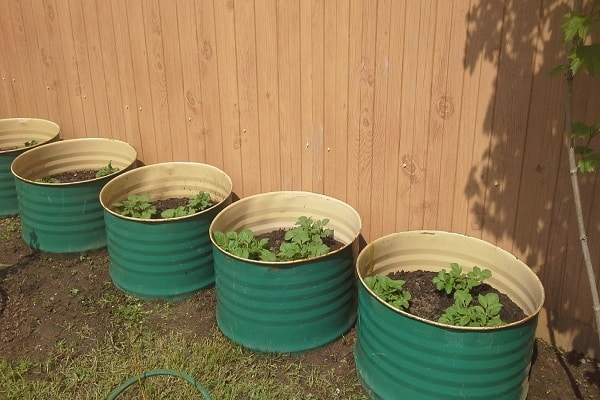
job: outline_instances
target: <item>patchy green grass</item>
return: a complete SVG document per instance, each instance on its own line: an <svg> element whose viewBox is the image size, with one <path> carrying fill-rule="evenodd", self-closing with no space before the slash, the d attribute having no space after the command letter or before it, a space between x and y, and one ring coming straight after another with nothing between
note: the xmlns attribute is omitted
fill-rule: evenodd
<svg viewBox="0 0 600 400"><path fill-rule="evenodd" d="M7 240L19 234L21 230L20 221L18 217L14 216L12 217L4 217L0 219L0 239Z"/></svg>
<svg viewBox="0 0 600 400"><path fill-rule="evenodd" d="M43 362L24 360L10 363L0 358L0 391L3 399L27 400L40 399L104 399L128 379L149 370L158 369L170 369L187 373L197 380L213 399L367 399L356 387L356 379L350 376L347 383L351 388L341 388L334 384L329 374L293 361L294 356L256 354L232 343L217 332L211 337L200 338L180 333L173 332L163 335L151 331L148 327L136 326L138 315L136 306L128 312L120 313L121 318L129 324L115 336L109 335L94 348L83 354L77 354L77 342L58 342L49 358ZM193 386L181 378L156 376L146 379L124 391L118 399L193 399L202 397ZM314 393L309 393L305 388L315 388Z"/></svg>

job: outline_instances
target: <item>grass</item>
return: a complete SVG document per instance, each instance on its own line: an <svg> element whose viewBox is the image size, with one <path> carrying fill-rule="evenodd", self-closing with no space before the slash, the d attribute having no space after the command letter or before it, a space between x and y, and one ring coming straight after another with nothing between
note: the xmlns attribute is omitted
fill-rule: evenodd
<svg viewBox="0 0 600 400"><path fill-rule="evenodd" d="M20 219L17 217L3 217L0 221L0 238L7 240L13 236L20 232L21 227L20 226Z"/></svg>
<svg viewBox="0 0 600 400"><path fill-rule="evenodd" d="M326 369L319 369L302 363L298 357L285 355L268 355L251 352L225 338L215 326L201 337L188 330L174 330L164 328L176 317L177 306L170 303L146 304L138 299L121 294L107 293L98 298L86 297L84 292L66 288L75 301L84 302L87 315L96 316L110 311L110 327L106 333L100 335L87 325L84 319L64 322L60 327L69 339L60 339L54 345L47 358L39 361L24 358L10 362L0 356L0 398L5 400L62 399L106 399L117 388L129 379L150 370L167 369L183 372L195 378L214 399L299 399L365 399L354 375L347 377L347 382L342 382ZM119 395L118 399L197 399L204 398L193 386L181 378L157 376L146 379L134 385Z"/></svg>
<svg viewBox="0 0 600 400"><path fill-rule="evenodd" d="M127 326L115 337L107 337L94 348L83 354L77 354L77 343L58 341L50 357L42 363L25 360L9 362L0 358L0 393L3 399L27 400L53 398L104 399L124 382L130 378L152 369L171 369L184 372L194 377L214 399L357 399L367 398L359 394L347 394L333 383L328 374L289 360L294 356L256 354L232 343L217 332L212 336L200 338L180 332L171 332L161 335L130 319L129 313L123 313ZM118 399L186 399L203 398L193 386L182 379L171 377L152 377L132 386L120 395ZM316 388L318 395L307 393L302 388L306 386ZM354 376L351 380L356 386Z"/></svg>

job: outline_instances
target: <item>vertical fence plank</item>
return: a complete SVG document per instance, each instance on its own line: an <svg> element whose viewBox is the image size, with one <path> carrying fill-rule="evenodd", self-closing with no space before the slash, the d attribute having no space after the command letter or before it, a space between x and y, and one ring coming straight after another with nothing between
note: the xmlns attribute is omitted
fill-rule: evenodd
<svg viewBox="0 0 600 400"><path fill-rule="evenodd" d="M324 116L324 90L325 38L324 14L325 10L324 0L312 0L312 30L311 34L312 54L312 69L313 73L312 86L313 101L312 108L312 112L313 120L310 126L312 129L312 167L313 171L312 176L312 190L318 193L323 193L324 189L324 154L327 148L326 143L331 148L331 133L324 131L325 118L330 118L330 115ZM330 31L326 32L331 35Z"/></svg>
<svg viewBox="0 0 600 400"><path fill-rule="evenodd" d="M278 44L279 86L280 112L280 135L281 173L282 189L287 190L297 190L302 189L301 175L302 163L302 144L301 115L300 109L301 99L300 36L300 16L298 11L300 6L298 0L284 1L280 0L277 5L278 19Z"/></svg>
<svg viewBox="0 0 600 400"><path fill-rule="evenodd" d="M449 19L450 23L446 32L447 36L436 34L436 42L445 42L444 37L449 42L445 50L447 60L447 70L443 72L446 81L444 91L433 95L433 109L432 114L442 123L441 152L440 159L438 199L435 206L437 214L436 228L441 230L452 231L454 196L460 197L465 202L463 191L464 185L463 176L457 176L457 166L459 162L457 155L459 151L460 125L460 118L458 110L462 109L462 104L464 80L464 45L466 38L466 25L461 17L468 13L468 3L461 1L452 1L447 9L448 15L438 11L438 21ZM441 10L446 9L446 4L438 6ZM434 56L438 57L436 50Z"/></svg>
<svg viewBox="0 0 600 400"><path fill-rule="evenodd" d="M328 195L332 195L331 185L338 179L335 163L334 153L336 150L336 110L337 106L336 99L336 84L337 44L337 29L338 21L337 8L341 1L324 1L322 9L322 53L320 59L322 63L322 78L321 82L322 98L321 109L322 123L321 127L323 136L322 159L323 163L322 178L322 192ZM345 176L345 170L342 175Z"/></svg>
<svg viewBox="0 0 600 400"><path fill-rule="evenodd" d="M70 15L71 29L70 34L72 42L72 52L74 73L77 77L77 86L75 89L75 94L79 99L83 114L84 126L76 127L84 136L91 137L96 137L100 136L94 94L94 86L89 53L91 49L86 35L82 1L80 0L69 0L68 5L69 9L67 14L63 14L66 18Z"/></svg>
<svg viewBox="0 0 600 400"><path fill-rule="evenodd" d="M402 169L398 177L397 200L395 208L396 218L396 231L409 230L410 209L411 201L410 190L417 168L413 160L413 144L416 133L414 117L416 113L415 100L418 95L416 86L417 80L417 65L415 61L418 50L419 21L420 17L419 2L406 1L403 29L404 33L404 44L402 62L402 83L399 94L401 98L402 106L400 110L400 124L399 161Z"/></svg>
<svg viewBox="0 0 600 400"><path fill-rule="evenodd" d="M236 61L234 3L226 0L216 0L214 11L218 68L219 94L220 103L223 144L224 170L231 176L236 189L243 193L243 179L241 167L241 142L239 120L239 112Z"/></svg>
<svg viewBox="0 0 600 400"><path fill-rule="evenodd" d="M61 135L62 139L88 136L90 130L86 124L91 121L86 120L86 115L82 100L82 83L80 79L77 63L77 53L75 49L75 42L73 36L73 21L71 17L71 10L68 1L64 0L55 0L56 22L58 34L57 38L62 56L60 62L63 63L65 71L65 80L64 85L66 89L70 107L70 112L73 118L71 129L61 129Z"/></svg>
<svg viewBox="0 0 600 400"><path fill-rule="evenodd" d="M2 92L0 98L0 118L8 118L16 115L16 100L12 85L11 73L8 64L5 62L0 62L0 83ZM0 54L8 55L7 45L4 38L3 29L0 27Z"/></svg>
<svg viewBox="0 0 600 400"><path fill-rule="evenodd" d="M313 23L315 18L314 1L299 1L300 29L300 78L300 90L301 146L301 167L300 171L301 187L309 191L315 191L313 176L319 173L318 166L313 163L316 153L321 145L315 142L314 130L324 128L316 126L321 122L322 115L314 115L315 111L318 112L318 105L322 105L322 101L314 91L317 83L322 82L322 70L312 60L319 57L315 53L315 40L319 40L318 35L319 27Z"/></svg>
<svg viewBox="0 0 600 400"><path fill-rule="evenodd" d="M361 64L362 16L362 0L350 0L349 21L348 68L348 121L347 130L348 134L347 153L348 157L347 170L348 179L346 201L358 211L364 222L367 218L359 208L359 183L360 179L359 172L359 153L360 137L359 133L360 129L360 84ZM367 230L362 229L364 236Z"/></svg>
<svg viewBox="0 0 600 400"><path fill-rule="evenodd" d="M254 0L244 0L235 2L236 49L239 103L240 137L243 185L245 195L261 193L261 178L260 174L261 168L258 115L257 70L257 61L255 27L256 23L255 19ZM264 162L272 162L268 157Z"/></svg>
<svg viewBox="0 0 600 400"><path fill-rule="evenodd" d="M138 117L138 104L140 100L136 94L136 79L133 62L132 41L129 32L129 24L128 11L124 3L112 2L110 11L113 17L112 25L112 29L114 29L117 73L121 96L121 102L117 105L123 115L124 133L125 140L133 146L139 153L138 157L147 162L153 159L150 144L154 144L151 130L144 130L144 136L145 140L142 144L141 133L141 123Z"/></svg>
<svg viewBox="0 0 600 400"><path fill-rule="evenodd" d="M133 106L139 122L139 129L142 139L141 146L143 153L143 160L145 164L152 164L159 161L157 150L157 143L154 137L161 134L160 130L155 126L152 111L151 81L147 53L147 45L146 35L144 27L143 2L139 0L137 2L133 1L128 1L123 3L127 12L122 14L117 14L122 25L123 32L128 32L133 70L132 76L135 89L135 94L136 104L129 105L129 110Z"/></svg>
<svg viewBox="0 0 600 400"><path fill-rule="evenodd" d="M98 49L94 54L93 63L98 63L103 66L104 98L99 97L99 92L95 93L97 101L106 103L108 121L104 121L108 126L101 128L100 136L109 137L127 142L134 146L134 143L128 141L125 121L121 83L122 81L120 76L116 35L116 30L113 23L113 14L110 2L96 2L95 7L86 6L86 24L88 31L90 30L92 25L88 21L94 21L94 15L89 12L95 12L97 16L96 23L94 27L98 32L97 44ZM90 37L94 32L88 32Z"/></svg>
<svg viewBox="0 0 600 400"><path fill-rule="evenodd" d="M258 96L258 106L260 153L260 171L261 187L264 192L275 191L281 189L281 157L279 145L280 130L278 117L279 113L279 106L277 44L277 0L255 1L255 14L261 16L262 22L256 25L257 84Z"/></svg>
<svg viewBox="0 0 600 400"><path fill-rule="evenodd" d="M440 111L440 103L446 98L449 51L449 42L439 39L450 36L450 20L447 16L452 14L452 2L438 2L435 8L435 17L432 66L432 75L429 120L425 130L427 138L424 182L423 219L423 227L428 229L437 227L440 200L441 173L451 172L452 166L442 164L442 152L453 152L453 149L444 147L444 116ZM453 186L453 181L448 183Z"/></svg>
<svg viewBox="0 0 600 400"><path fill-rule="evenodd" d="M369 2L362 2L362 23L360 51L359 94L359 144L358 165L359 177L358 188L360 195L358 201L358 210L364 218L363 229L370 237L371 234L371 201L372 179L373 153L374 102L375 82L375 62L376 54L375 50L377 18L377 11L376 4Z"/></svg>
<svg viewBox="0 0 600 400"><path fill-rule="evenodd" d="M434 8L438 2L421 2L418 35L418 46L416 56L418 66L416 76L417 85L416 89L415 106L417 111L414 117L414 138L412 150L412 159L414 170L411 181L410 195L411 199L409 209L409 229L423 229L424 215L430 212L431 205L425 202L425 180L428 172L427 159L427 146L429 126L429 117L432 105L431 93L432 81L434 38L435 30L434 26L435 20L435 13Z"/></svg>
<svg viewBox="0 0 600 400"><path fill-rule="evenodd" d="M81 7L82 21L82 33L86 40L85 45L86 50L81 52L89 66L83 66L79 69L89 70L90 78L87 101L92 108L91 115L96 122L96 131L91 133L90 136L99 137L118 138L113 132L111 125L112 118L109 107L109 99L112 98L117 103L120 101L119 97L110 97L107 92L107 86L112 83L112 78L105 73L105 66L104 62L109 60L111 52L108 47L104 55L100 39L100 25L98 19L98 11L95 0L82 0ZM116 122L119 118L113 114Z"/></svg>
<svg viewBox="0 0 600 400"><path fill-rule="evenodd" d="M325 54L325 69L333 68L333 81L326 80L324 90L334 92L332 99L333 103L331 107L327 101L324 105L326 115L333 114L334 118L333 126L335 139L332 149L326 153L326 157L330 160L328 165L333 164L333 181L324 187L325 192L334 197L344 200L348 200L347 191L349 173L353 170L350 167L348 153L349 133L347 129L348 121L349 64L349 43L350 0L339 0L335 12L336 19L335 44L335 63L328 63L329 54ZM329 192L327 186L331 188Z"/></svg>
<svg viewBox="0 0 600 400"><path fill-rule="evenodd" d="M194 0L177 1L178 40L181 56L183 85L182 90L184 113L187 131L188 161L206 162L206 148L203 124L201 74L199 47L195 39L199 29L197 25L195 4Z"/></svg>
<svg viewBox="0 0 600 400"><path fill-rule="evenodd" d="M166 63L163 36L166 28L161 19L160 4L159 0L143 1L143 23L146 41L146 52L149 74L151 109L145 111L153 121L155 128L155 140L158 162L171 161L180 156L180 149L173 137L171 130L171 124L179 121L170 121L169 98L165 67ZM180 140L187 140L183 136ZM177 151L176 155L173 150Z"/></svg>
<svg viewBox="0 0 600 400"><path fill-rule="evenodd" d="M196 2L196 22L198 27L197 42L199 53L201 88L201 101L203 120L203 133L205 137L206 153L206 162L225 170L224 154L225 150L223 143L222 131L220 97L217 50L214 5L213 1ZM235 191L240 182L234 182Z"/></svg>
<svg viewBox="0 0 600 400"><path fill-rule="evenodd" d="M46 27L38 36L44 36L47 40L47 53L45 58L53 72L48 72L49 76L51 75L55 78L48 82L49 89L48 90L55 93L57 100L56 108L58 107L59 114L54 122L58 122L61 130L60 137L64 138L74 134L74 121L79 120L79 116L73 116L71 106L71 95L68 83L69 80L65 66L63 54L63 48L60 33L60 28L57 13L57 9L53 0L45 0L42 6L38 2L34 3L39 11L37 11L45 21L43 25L37 25Z"/></svg>
<svg viewBox="0 0 600 400"><path fill-rule="evenodd" d="M381 235L385 235L396 231L397 221L399 213L396 209L398 198L398 180L404 173L400 159L402 154L400 148L401 125L400 116L402 104L402 98L400 94L403 86L403 66L405 39L405 13L406 1L391 1L389 38L389 71L390 77L387 89L387 115L388 120L385 135L384 157L385 161L382 182L385 188L382 195ZM374 224L378 223L374 219Z"/></svg>
<svg viewBox="0 0 600 400"><path fill-rule="evenodd" d="M385 177L386 173L385 169L386 163L385 155L386 151L386 136L389 131L389 122L390 116L388 112L389 94L388 87L393 79L393 75L391 74L389 53L390 49L391 7L391 1L381 0L377 4L376 40L374 44L374 58L375 62L374 75L374 91L372 143L372 158L371 179L372 185L370 193L365 193L365 197L369 197L371 221L370 237L376 238L382 236L382 222L384 218L383 199L386 188Z"/></svg>
<svg viewBox="0 0 600 400"><path fill-rule="evenodd" d="M166 98L167 105L166 111L169 123L165 128L169 130L172 144L173 160L178 161L189 161L189 149L190 136L185 111L185 95L183 83L183 63L184 57L181 52L179 32L178 11L179 3L166 0L159 0L158 11L160 15L160 33L163 61L162 71L164 71Z"/></svg>

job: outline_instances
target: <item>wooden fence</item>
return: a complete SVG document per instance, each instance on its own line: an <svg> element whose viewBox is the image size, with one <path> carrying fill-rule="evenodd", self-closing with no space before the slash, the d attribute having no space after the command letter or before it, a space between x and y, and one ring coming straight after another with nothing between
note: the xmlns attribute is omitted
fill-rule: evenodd
<svg viewBox="0 0 600 400"><path fill-rule="evenodd" d="M395 231L415 229L449 230L481 238L512 252L529 264L545 284L547 298L537 334L555 345L600 356L587 279L583 265L574 214L563 133L565 84L561 77L550 77L550 69L564 61L565 53L559 28L569 3L565 0L137 0L0 0L0 117L43 117L60 123L62 139L99 136L131 142L145 164L174 160L202 161L220 167L231 176L238 197L274 190L303 190L323 193L345 200L356 208L363 220L363 237L366 242ZM600 210L593 202L600 200L600 184L596 174L580 178L589 240L596 269L600 263ZM576 82L576 119L587 122L600 121L600 85L583 77Z"/></svg>

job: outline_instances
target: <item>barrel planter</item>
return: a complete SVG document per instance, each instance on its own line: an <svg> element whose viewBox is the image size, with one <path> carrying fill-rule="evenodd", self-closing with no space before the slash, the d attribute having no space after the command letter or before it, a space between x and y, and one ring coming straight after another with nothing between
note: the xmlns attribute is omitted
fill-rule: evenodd
<svg viewBox="0 0 600 400"><path fill-rule="evenodd" d="M22 238L33 249L56 253L77 252L105 247L106 241L103 213L98 197L103 186L113 178L136 166L137 152L130 144L117 140L102 138L82 138L54 142L29 150L15 158L10 168L14 177L22 229ZM52 183L38 182L36 179L71 171L88 170L99 170L109 163L120 170L103 177L68 183Z"/></svg>
<svg viewBox="0 0 600 400"><path fill-rule="evenodd" d="M300 353L320 347L338 338L352 326L356 318L356 283L353 265L356 258L361 222L359 215L351 206L337 199L320 194L298 191L280 191L254 195L232 203L217 215L210 226L211 238L213 242L217 298L216 315L219 328L229 339L254 351L268 353ZM215 230L221 232L240 231L246 227L258 235L280 229L292 228L300 216L306 216L317 220L330 219L328 227L334 231L334 238L344 244L341 248L317 257L301 260L281 262L256 261L238 257L224 251L217 245L212 234Z"/></svg>
<svg viewBox="0 0 600 400"><path fill-rule="evenodd" d="M533 351L538 314L544 302L544 292L541 282L528 266L509 253L483 240L453 233L437 231L409 231L384 236L367 245L357 257L356 270L359 278L358 299L357 341L355 347L355 360L359 379L372 399L526 399L528 387L528 377ZM395 308L380 299L365 283L364 278L373 274L385 275L399 270L410 271L421 270L438 272L455 261L467 270L476 265L490 270L493 276L485 282L507 295L527 314L522 320L497 327L454 327L420 318Z"/></svg>
<svg viewBox="0 0 600 400"><path fill-rule="evenodd" d="M163 300L171 302L180 301L213 284L215 277L213 265L212 248L208 233L209 227L215 215L231 202L232 181L226 173L212 165L192 162L165 162L137 168L116 178L104 187L100 194L100 201L103 206L110 263L109 271L113 283L125 293L143 300ZM124 200L131 196L148 195L153 199L162 199L192 197L200 192L206 192L211 196L212 207L186 216L162 219L138 218L122 215L115 211L114 204Z"/></svg>
<svg viewBox="0 0 600 400"><path fill-rule="evenodd" d="M13 118L9 119L0 119L0 216L13 215L18 213L18 202L14 177L11 171L11 165L15 158L26 151L52 141L58 137L60 129L58 125L54 122L42 119L30 118Z"/></svg>

